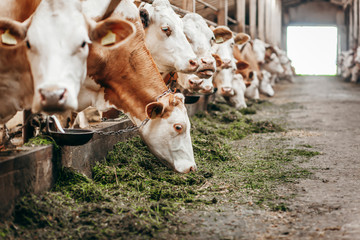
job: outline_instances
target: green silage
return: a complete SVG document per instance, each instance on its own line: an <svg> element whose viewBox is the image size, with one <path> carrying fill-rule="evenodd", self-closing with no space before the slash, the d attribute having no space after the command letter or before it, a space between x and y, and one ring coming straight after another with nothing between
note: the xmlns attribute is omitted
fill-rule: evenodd
<svg viewBox="0 0 360 240"><path fill-rule="evenodd" d="M192 128L191 133L195 158L198 168L198 172L186 174L178 174L167 168L156 159L138 136L123 142L117 143L104 160L97 163L92 170L92 180L69 169L62 169L52 191L37 196L33 195L26 196L19 201L11 225L6 225L0 225L0 235L15 236L20 238L50 236L57 238L111 238L115 237L154 238L159 231L173 228L181 223L176 214L181 209L203 209L207 206L220 205L225 201L247 202L250 197L260 207L282 212L288 209L282 198L274 190L280 184L292 182L309 175L309 171L298 166L294 160L299 157L308 159L319 154L305 149L289 149L282 140L264 140L263 135L284 131L282 127L270 121L255 121L246 117L239 111L235 110L224 104L210 104L208 112L199 114L191 119ZM263 142L261 146L248 141L248 145L239 147L237 143L250 135L255 136ZM259 109L256 104L263 103L252 103L253 109ZM17 231L10 226L17 226Z"/></svg>

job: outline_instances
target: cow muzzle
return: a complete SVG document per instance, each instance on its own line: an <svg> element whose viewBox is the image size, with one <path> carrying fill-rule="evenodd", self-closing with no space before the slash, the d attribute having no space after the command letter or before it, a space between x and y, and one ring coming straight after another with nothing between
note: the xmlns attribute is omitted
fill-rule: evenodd
<svg viewBox="0 0 360 240"><path fill-rule="evenodd" d="M214 92L214 87L209 85L210 86L204 86L200 92L204 94L210 94Z"/></svg>
<svg viewBox="0 0 360 240"><path fill-rule="evenodd" d="M182 72L187 73L192 73L196 72L197 68L198 70L199 65L196 59L190 59L188 63L188 64L187 68Z"/></svg>
<svg viewBox="0 0 360 240"><path fill-rule="evenodd" d="M65 106L66 106L68 92L67 92L66 88L40 88L39 90L40 98L40 102L42 110L42 111L49 112L61 112L65 110Z"/></svg>
<svg viewBox="0 0 360 240"><path fill-rule="evenodd" d="M233 89L232 87L222 87L221 90L221 95L226 96L232 96L234 94Z"/></svg>
<svg viewBox="0 0 360 240"><path fill-rule="evenodd" d="M201 58L200 66L199 67L197 71L197 75L202 78L210 78L214 73L216 69L215 68L215 62L214 58Z"/></svg>
<svg viewBox="0 0 360 240"><path fill-rule="evenodd" d="M191 89L197 90L201 89L201 85L203 82L203 80L201 79L189 79L189 84Z"/></svg>

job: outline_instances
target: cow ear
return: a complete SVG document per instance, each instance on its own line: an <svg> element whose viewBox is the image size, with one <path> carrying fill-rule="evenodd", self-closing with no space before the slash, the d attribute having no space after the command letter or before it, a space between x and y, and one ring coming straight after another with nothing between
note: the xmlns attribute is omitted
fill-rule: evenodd
<svg viewBox="0 0 360 240"><path fill-rule="evenodd" d="M134 24L130 22L125 20L115 19L110 18L99 22L96 25L91 31L90 36L91 41L96 42L104 46L112 46L116 44L121 43L135 35L136 30Z"/></svg>
<svg viewBox="0 0 360 240"><path fill-rule="evenodd" d="M219 55L215 54L213 54L211 55L215 58L216 62L216 67L220 67L222 64L223 63Z"/></svg>
<svg viewBox="0 0 360 240"><path fill-rule="evenodd" d="M181 93L175 93L174 96L176 100L180 100L183 104L185 100L185 99L184 95Z"/></svg>
<svg viewBox="0 0 360 240"><path fill-rule="evenodd" d="M216 27L213 31L215 38L215 43L220 44L232 38L233 36L233 35L232 31L228 28L223 26L218 26L220 27Z"/></svg>
<svg viewBox="0 0 360 240"><path fill-rule="evenodd" d="M238 70L244 70L248 68L249 66L249 64L247 62L243 61L238 61L236 64Z"/></svg>
<svg viewBox="0 0 360 240"><path fill-rule="evenodd" d="M146 107L146 113L149 119L155 119L157 117L162 115L164 109L164 105L162 103L158 102L151 102L153 103L149 103Z"/></svg>
<svg viewBox="0 0 360 240"><path fill-rule="evenodd" d="M18 22L10 19L0 18L0 47L5 48L16 48L22 45L26 37L28 26L30 22L30 20L23 23Z"/></svg>
<svg viewBox="0 0 360 240"><path fill-rule="evenodd" d="M144 29L148 27L150 23L150 19L149 12L144 8L140 8L139 13L140 11L140 16L143 26Z"/></svg>
<svg viewBox="0 0 360 240"><path fill-rule="evenodd" d="M251 38L248 34L244 33L239 33L235 36L234 40L236 44L240 45L245 43L251 40Z"/></svg>

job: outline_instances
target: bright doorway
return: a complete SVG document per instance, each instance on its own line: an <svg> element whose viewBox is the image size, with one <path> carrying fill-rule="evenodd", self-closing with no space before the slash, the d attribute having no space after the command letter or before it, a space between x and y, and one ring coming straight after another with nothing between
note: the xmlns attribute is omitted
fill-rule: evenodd
<svg viewBox="0 0 360 240"><path fill-rule="evenodd" d="M288 55L291 60L297 74L306 75L336 75L337 71L337 40L338 38L337 27L331 26L289 26L287 29L287 51Z"/></svg>

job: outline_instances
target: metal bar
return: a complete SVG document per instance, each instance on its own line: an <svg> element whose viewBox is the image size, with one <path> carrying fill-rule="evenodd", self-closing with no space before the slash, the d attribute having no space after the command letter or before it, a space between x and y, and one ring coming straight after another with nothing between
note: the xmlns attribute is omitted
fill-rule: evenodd
<svg viewBox="0 0 360 240"><path fill-rule="evenodd" d="M171 6L175 12L181 15L182 16L183 16L188 13L189 13L191 12L182 9L176 6L172 5ZM204 18L208 25L211 25L216 27L218 24ZM143 2L147 3L152 4L154 0L140 0ZM237 21L233 19L228 17L228 21L229 21L235 24L237 23Z"/></svg>
<svg viewBox="0 0 360 240"><path fill-rule="evenodd" d="M204 6L209 8L217 12L219 9L212 5L207 3L202 0L197 0L195 1L204 5Z"/></svg>

